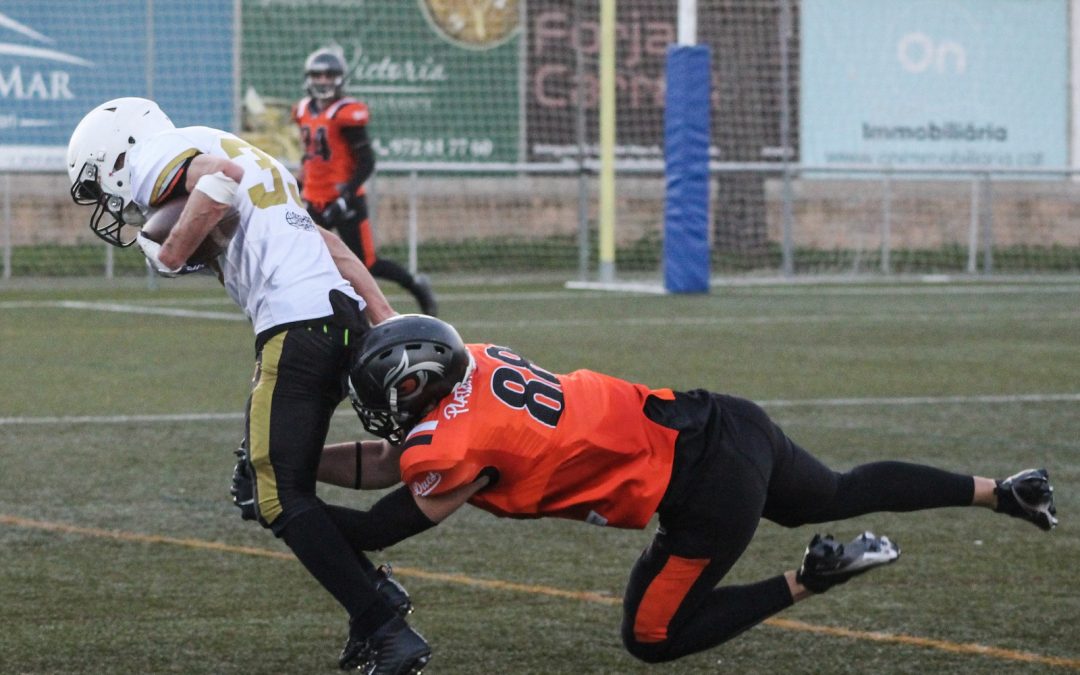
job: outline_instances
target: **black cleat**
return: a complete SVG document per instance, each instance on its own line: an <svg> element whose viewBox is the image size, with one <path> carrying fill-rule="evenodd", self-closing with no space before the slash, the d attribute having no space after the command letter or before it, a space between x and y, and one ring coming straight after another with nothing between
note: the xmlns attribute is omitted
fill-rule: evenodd
<svg viewBox="0 0 1080 675"><path fill-rule="evenodd" d="M343 671L350 671L361 670L366 672L372 661L372 644L368 638L354 636L350 630L349 637L338 658L338 666Z"/></svg>
<svg viewBox="0 0 1080 675"><path fill-rule="evenodd" d="M381 595L383 599L400 617L404 618L413 611L413 605L410 596L407 591L392 575L392 567L388 564L384 564L372 571L370 575L374 587Z"/></svg>
<svg viewBox="0 0 1080 675"><path fill-rule="evenodd" d="M1049 531L1057 525L1056 510L1052 487L1049 482L1048 470L1044 469L1028 469L1002 480L996 481L995 493L998 501L995 511L1032 522L1042 530Z"/></svg>
<svg viewBox="0 0 1080 675"><path fill-rule="evenodd" d="M373 666L366 675L417 675L431 659L431 648L423 637L409 626L403 619L397 618L383 625L369 640L372 652L371 661Z"/></svg>
<svg viewBox="0 0 1080 675"><path fill-rule="evenodd" d="M254 496L253 471L247 458L245 446L242 445L233 452L237 457L237 462L234 468L230 490L233 503L241 512L242 520L257 520Z"/></svg>
<svg viewBox="0 0 1080 675"><path fill-rule="evenodd" d="M414 276L415 283L413 289L413 293L420 307L420 313L436 317L438 309L438 304L431 287L430 280L426 274L418 274Z"/></svg>
<svg viewBox="0 0 1080 675"><path fill-rule="evenodd" d="M370 660L372 652L369 638L354 636L350 630L350 635L339 657L339 668L342 670L367 669L370 664Z"/></svg>
<svg viewBox="0 0 1080 675"><path fill-rule="evenodd" d="M392 568L388 563L372 570L368 575L375 589L395 613L402 619L414 610L408 591L392 576ZM350 635L339 657L339 666L342 670L363 669L367 673L372 665L372 638L355 636L350 622Z"/></svg>
<svg viewBox="0 0 1080 675"><path fill-rule="evenodd" d="M359 668L367 675L418 675L431 658L431 648L423 637L409 626L402 618L398 617L386 623L368 638L363 640L350 636L339 660L339 666L344 670Z"/></svg>
<svg viewBox="0 0 1080 675"><path fill-rule="evenodd" d="M894 562L900 556L900 549L886 537L877 537L871 532L864 532L846 545L835 540L832 535L821 536L816 533L805 552L802 563L797 573L797 581L814 593L821 593L873 568Z"/></svg>

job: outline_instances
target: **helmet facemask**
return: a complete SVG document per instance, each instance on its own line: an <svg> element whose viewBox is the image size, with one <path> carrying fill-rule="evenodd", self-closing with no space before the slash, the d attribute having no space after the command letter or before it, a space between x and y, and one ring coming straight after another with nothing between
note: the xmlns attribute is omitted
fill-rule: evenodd
<svg viewBox="0 0 1080 675"><path fill-rule="evenodd" d="M379 409L366 405L360 398L355 389L351 378L349 378L349 393L350 401L364 428L370 433L378 437L386 439L396 445L401 443L411 426L403 427L395 417L390 409Z"/></svg>
<svg viewBox="0 0 1080 675"><path fill-rule="evenodd" d="M92 162L85 162L82 167L78 179L71 184L70 195L76 205L93 205L95 209L91 216L89 224L92 231L98 236L110 244L123 248L131 246L135 241L135 235L125 242L121 233L124 226L140 227L145 221L145 214L133 203L122 195L105 193L98 181L98 166ZM120 155L117 160L122 163L124 156Z"/></svg>
<svg viewBox="0 0 1080 675"><path fill-rule="evenodd" d="M343 75L326 72L308 72L305 78L305 87L310 96L320 101L333 100L341 97L344 81ZM328 81L324 80L316 81L315 75L333 75L332 79Z"/></svg>
<svg viewBox="0 0 1080 675"><path fill-rule="evenodd" d="M342 56L336 51L329 49L320 49L310 55L305 64L305 89L310 96L319 101L331 101L342 97L344 92L346 64Z"/></svg>
<svg viewBox="0 0 1080 675"><path fill-rule="evenodd" d="M120 247L130 246L135 240L134 235L126 240L122 233L124 226L141 227L145 220L145 214L133 200L127 156L132 147L158 133L175 128L168 116L152 101L134 96L107 101L87 113L72 132L67 151L67 167L71 183L70 194L76 205L95 206L88 225L95 234L110 244Z"/></svg>

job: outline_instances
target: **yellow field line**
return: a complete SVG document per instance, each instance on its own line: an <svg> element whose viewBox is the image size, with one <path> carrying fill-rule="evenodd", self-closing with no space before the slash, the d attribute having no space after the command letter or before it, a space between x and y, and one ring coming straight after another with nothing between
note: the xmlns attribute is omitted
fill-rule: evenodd
<svg viewBox="0 0 1080 675"><path fill-rule="evenodd" d="M765 620L766 624L786 629L871 641L909 645L937 649L954 653L983 655L1004 660L1016 661L1063 667L1080 670L1080 659L1044 656L1032 653L968 643L954 643L949 641L898 634L860 631L810 624L800 621L777 618Z"/></svg>
<svg viewBox="0 0 1080 675"><path fill-rule="evenodd" d="M769 618L764 623L775 628L869 641L915 646L962 654L981 655L1001 660L1031 663L1080 670L1080 659L1047 656L1026 652L968 643L959 643L907 635L855 630L812 624L800 621L780 618ZM87 527L0 514L0 523L20 527L130 542L161 544L286 560L296 560L291 553L255 547L240 546L198 539L180 538ZM572 591L545 586L479 579L460 574L440 573L405 567L395 567L395 572L401 576L494 590L518 592L616 606L621 604L621 598L599 593Z"/></svg>

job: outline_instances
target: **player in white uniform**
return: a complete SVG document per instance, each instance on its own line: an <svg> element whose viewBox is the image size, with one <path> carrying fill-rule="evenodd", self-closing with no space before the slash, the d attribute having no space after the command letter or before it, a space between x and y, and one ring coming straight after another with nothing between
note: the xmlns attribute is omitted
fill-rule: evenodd
<svg viewBox="0 0 1080 675"><path fill-rule="evenodd" d="M239 227L220 261L223 283L229 294L252 321L257 335L281 325L333 314L327 291L336 289L365 306L336 267L314 223L300 204L296 182L288 179L289 172L274 159L234 135L206 127L187 127L156 134L134 146L127 156L133 201L140 205L158 205L169 198L179 177L193 157L204 155L232 162L243 170L234 197L228 205L240 212Z"/></svg>
<svg viewBox="0 0 1080 675"><path fill-rule="evenodd" d="M240 214L237 231L214 265L228 293L251 320L256 336L257 370L247 410L246 447L254 476L256 513L260 523L282 538L307 569L350 613L350 635L339 661L343 668L364 664L375 651L381 652L377 672L406 672L425 663L430 653L425 641L397 615L404 608L393 606L395 584L379 576L362 552L362 542L351 541L342 520L349 510L325 504L315 496L316 471L332 413L343 398L354 348L369 325L394 314L365 267L337 236L315 225L303 207L295 179L281 163L234 135L206 127L176 128L152 100L126 97L101 104L87 114L72 133L67 158L75 203L95 206L90 229L111 244L122 247L139 244L152 270L169 277L199 270L186 262L201 242L231 208ZM151 209L184 194L189 199L175 226L160 245L137 233L133 237L124 230L140 226Z"/></svg>

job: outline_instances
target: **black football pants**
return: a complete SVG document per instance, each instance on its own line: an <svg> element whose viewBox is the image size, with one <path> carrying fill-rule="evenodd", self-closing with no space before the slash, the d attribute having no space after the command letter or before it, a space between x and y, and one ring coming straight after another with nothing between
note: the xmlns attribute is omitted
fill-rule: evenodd
<svg viewBox="0 0 1080 675"><path fill-rule="evenodd" d="M345 378L351 363L348 332L327 319L300 323L269 336L261 336L257 343L258 367L249 404L248 419L249 456L255 477L255 496L260 522L282 538L309 572L335 597L364 632L370 632L393 617L393 612L377 594L366 573L374 566L347 541L315 494L317 468L333 412L343 398Z"/></svg>
<svg viewBox="0 0 1080 675"><path fill-rule="evenodd" d="M784 575L743 586L716 587L750 543L761 517L788 527L839 520L877 511L906 511L972 504L974 478L925 466L899 462L877 462L859 466L846 473L836 473L790 440L760 407L747 400L700 391L677 394L675 402L650 399L645 411L655 421L680 430L672 481L659 508L660 529L632 569L624 601L623 642L633 655L648 662L668 661L718 645L793 603Z"/></svg>

